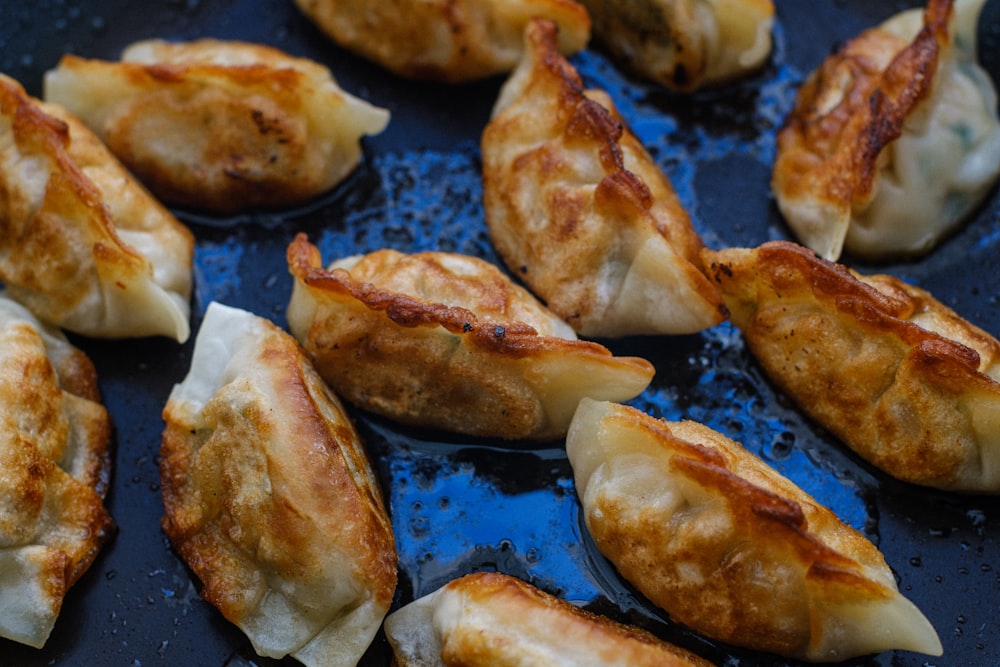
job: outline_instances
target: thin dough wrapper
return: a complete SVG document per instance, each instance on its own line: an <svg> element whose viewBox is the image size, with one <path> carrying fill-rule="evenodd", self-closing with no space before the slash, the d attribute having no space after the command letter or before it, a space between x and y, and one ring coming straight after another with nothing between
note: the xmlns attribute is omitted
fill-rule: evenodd
<svg viewBox="0 0 1000 667"><path fill-rule="evenodd" d="M718 292L701 272L698 254L702 244L667 178L616 113L610 100L602 91L585 92L577 72L555 49L556 26L550 22L533 21L526 30L526 56L502 89L491 119L482 136L484 207L491 238L507 266L553 310L583 336L610 336L693 333L719 323L724 317Z"/></svg>
<svg viewBox="0 0 1000 667"><path fill-rule="evenodd" d="M122 62L108 62L67 55L45 78L45 98L75 112L154 193L169 203L227 213L258 207L278 207L302 202L334 187L356 167L362 156L361 136L380 133L389 122L389 113L341 90L326 67L306 59L292 57L274 48L241 42L204 39L181 44L152 39L133 44L122 53Z"/></svg>
<svg viewBox="0 0 1000 667"><path fill-rule="evenodd" d="M706 635L725 642L816 662L832 662L880 651L902 649L938 655L943 651L933 627L913 604L899 593L892 571L872 543L735 442L696 422L664 422L627 406L584 400L575 416L566 443L587 526L598 547L626 579L673 618Z"/></svg>
<svg viewBox="0 0 1000 667"><path fill-rule="evenodd" d="M452 581L436 591L405 606L390 615L385 622L386 635L393 648L398 667L443 667L450 664L468 667L534 666L601 667L709 667L709 663L687 652L661 641L645 632L590 613L513 577L498 573L475 573Z"/></svg>
<svg viewBox="0 0 1000 667"><path fill-rule="evenodd" d="M614 356L599 344L577 340L571 329L489 263L470 256L430 252L406 255L388 249L344 259L323 270L319 251L301 235L288 248L288 260L295 282L287 316L290 329L313 359L319 372L341 396L358 406L408 424L488 437L545 439L563 436L581 396L625 401L639 394L649 383L655 370L645 359Z"/></svg>
<svg viewBox="0 0 1000 667"><path fill-rule="evenodd" d="M705 253L705 263L721 288L735 323L768 376L812 417L869 462L898 479L946 490L999 493L1000 481L1000 341L963 319L922 290L887 275L863 276L819 258L800 246L786 242L769 242L756 249L729 249Z"/></svg>
<svg viewBox="0 0 1000 667"><path fill-rule="evenodd" d="M202 584L202 595L245 632L258 654L278 658L289 654L308 666L355 666L368 647L391 604L396 582L396 554L393 534L378 486L361 441L338 399L324 384L292 337L269 322L250 313L212 303L200 328L188 376L174 388L165 407L160 469L165 510L163 530Z"/></svg>
<svg viewBox="0 0 1000 667"><path fill-rule="evenodd" d="M997 116L997 95L990 78L976 62L976 27L983 0L958 0L953 9L951 0L930 0L925 13L911 9L858 36L825 61L801 88L794 108L779 135L772 184L780 210L799 239L826 259L837 260L843 249L874 260L927 252L969 216L983 201L1000 173L1000 121Z"/></svg>
<svg viewBox="0 0 1000 667"><path fill-rule="evenodd" d="M115 529L103 503L110 472L110 420L98 397L94 367L85 355L70 344L58 330L44 326L24 308L0 292L0 636L41 649L54 627L67 591L85 573Z"/></svg>
<svg viewBox="0 0 1000 667"><path fill-rule="evenodd" d="M60 107L32 100L16 82L0 74L0 278L11 296L23 303L41 319L74 332L94 337L117 338L162 335L185 341L189 334L188 317L194 242L191 233L139 185L84 125Z"/></svg>
<svg viewBox="0 0 1000 667"><path fill-rule="evenodd" d="M762 67L771 53L774 6L771 0L622 0L580 0L591 15L595 39L604 44L615 58L627 68L647 78L676 90L687 91L720 84L751 73Z"/></svg>
<svg viewBox="0 0 1000 667"><path fill-rule="evenodd" d="M522 36L525 25L534 17L545 17L558 23L561 29L559 48L567 56L585 48L590 37L590 19L585 9L573 0L394 0L387 2L368 0L296 0L297 6L336 43L404 77L456 83L480 79L510 71L517 65L522 53Z"/></svg>

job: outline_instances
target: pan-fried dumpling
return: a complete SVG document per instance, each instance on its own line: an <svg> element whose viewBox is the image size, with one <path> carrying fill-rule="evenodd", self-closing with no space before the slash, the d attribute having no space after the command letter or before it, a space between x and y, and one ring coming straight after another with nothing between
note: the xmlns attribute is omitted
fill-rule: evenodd
<svg viewBox="0 0 1000 667"><path fill-rule="evenodd" d="M618 0L580 0L592 17L594 35L624 67L671 88L684 91L724 83L759 69L771 54L774 7L771 0L645 0L622 2Z"/></svg>
<svg viewBox="0 0 1000 667"><path fill-rule="evenodd" d="M300 203L333 187L352 171L361 159L360 137L381 132L388 123L389 113L342 91L326 67L306 59L292 57L276 49L249 43L205 39L181 44L149 39L132 45L123 52L121 62L92 61L68 54L45 76L45 99L63 105L80 117L151 190L167 203L227 213L257 207L274 207Z"/></svg>
<svg viewBox="0 0 1000 667"><path fill-rule="evenodd" d="M590 613L511 576L488 572L466 575L394 612L385 621L386 636L393 649L398 667L443 667L448 664L469 667L493 667L498 665L592 667L709 667L709 662L664 642L645 632Z"/></svg>
<svg viewBox="0 0 1000 667"><path fill-rule="evenodd" d="M584 49L590 37L590 19L585 9L573 0L395 0L389 4L367 0L296 0L296 5L336 43L404 77L456 83L481 79L512 70L521 57L523 28L532 17L544 17L557 22L561 29L559 49L568 55Z"/></svg>
<svg viewBox="0 0 1000 667"><path fill-rule="evenodd" d="M83 124L59 107L32 100L18 83L0 74L0 278L11 296L24 304L41 319L74 332L95 337L117 338L165 335L183 342L189 335L188 317L194 242L191 233L141 187Z"/></svg>
<svg viewBox="0 0 1000 667"><path fill-rule="evenodd" d="M0 636L41 649L54 626L68 589L85 573L113 532L113 522L102 504L110 473L110 420L99 400L94 367L84 353L72 346L58 330L42 324L24 308L0 292Z"/></svg>
<svg viewBox="0 0 1000 667"><path fill-rule="evenodd" d="M587 527L600 551L640 592L678 621L703 634L728 643L816 662L831 662L898 648L940 656L942 649L934 629L918 609L898 591L893 573L872 543L740 445L705 426L694 422L665 422L626 406L583 400L572 423L566 445Z"/></svg>
<svg viewBox="0 0 1000 667"><path fill-rule="evenodd" d="M872 260L927 252L980 205L1000 173L1000 123L997 116L997 95L989 76L976 62L976 27L983 0L957 0L953 14L951 0L930 0L925 12L909 10L847 42L815 71L800 89L795 106L779 135L772 184L779 208L799 240L825 258L836 261L843 249Z"/></svg>
<svg viewBox="0 0 1000 667"><path fill-rule="evenodd" d="M202 585L201 595L246 633L258 654L278 658L289 654L310 667L354 667L364 654L390 606L395 589L397 560L393 533L376 479L357 433L338 399L323 383L293 338L266 320L245 311L211 303L199 331L188 376L173 389L165 407L160 469L165 510L163 529Z"/></svg>
<svg viewBox="0 0 1000 667"><path fill-rule="evenodd" d="M579 333L588 336L693 333L716 324L724 318L718 293L700 270L699 252L702 244L667 178L615 111L611 100L601 91L584 91L579 75L556 50L556 26L549 21L531 21L526 31L525 58L504 86L482 138L485 218L494 244L507 266L555 312Z"/></svg>
<svg viewBox="0 0 1000 667"><path fill-rule="evenodd" d="M954 313L925 291L887 275L863 276L820 258L800 246L778 240L753 249L733 248L705 254L705 263L721 289L735 325L741 329L749 347L770 378L819 423L871 463L900 480L948 490L1000 493L1000 342Z"/></svg>
<svg viewBox="0 0 1000 667"><path fill-rule="evenodd" d="M319 251L300 234L288 248L288 264L295 281L287 316L290 329L311 356L319 372L342 397L363 408L409 424L480 436L541 439L563 437L581 396L627 401L639 394L649 383L655 370L645 359L614 356L600 344L577 340L572 330L491 264L477 258L450 253L428 252L406 255L389 249L343 259L323 270Z"/></svg>

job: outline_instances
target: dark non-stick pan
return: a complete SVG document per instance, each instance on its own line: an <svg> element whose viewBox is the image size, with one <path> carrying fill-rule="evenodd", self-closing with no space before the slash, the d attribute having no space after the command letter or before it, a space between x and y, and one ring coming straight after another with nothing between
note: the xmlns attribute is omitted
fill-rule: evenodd
<svg viewBox="0 0 1000 667"><path fill-rule="evenodd" d="M284 250L297 232L306 231L328 259L387 246L406 251L437 249L475 254L500 264L483 222L478 141L503 78L450 87L404 81L331 45L288 0L169 0L157 3L120 0L0 0L0 69L40 95L42 74L65 52L112 59L130 42L147 37L182 39L210 36L266 43L329 65L343 88L393 112L387 131L365 142L366 160L348 180L307 207L227 218L177 211L197 237L193 326L195 331L212 299L255 312L282 325L291 285ZM1000 503L992 497L954 495L899 483L864 463L806 418L764 378L735 329L725 324L698 335L603 341L617 353L644 356L657 366L655 381L633 404L659 417L695 419L737 439L877 543L896 574L901 591L918 605L937 629L946 651L940 660L902 651L848 661L851 666L999 665L1000 656ZM388 499L401 557L397 607L464 573L481 570L505 571L596 612L640 625L721 665L745 667L796 663L711 642L669 620L623 582L587 538L562 443L503 443L416 431L358 412L354 413ZM107 504L118 525L117 535L69 594L52 636L43 651L0 640L0 665L220 666L275 663L255 655L245 637L200 597L188 571L160 532L161 503L157 465L164 402L172 386L187 373L192 347L158 339L110 342L73 337L97 364L103 398L114 420L114 474ZM690 96L674 94L624 75L597 49L572 58L588 85L608 89L627 121L668 174L708 246L750 246L791 235L777 213L768 187L776 133L804 76L839 42L916 2L860 0L777 0L776 49L763 73L722 89ZM994 191L985 207L962 230L922 260L857 269L892 273L922 286L994 336L1000 335L1000 199ZM1000 21L992 8L984 19L982 54L996 77ZM389 649L380 635L362 663L387 666Z"/></svg>

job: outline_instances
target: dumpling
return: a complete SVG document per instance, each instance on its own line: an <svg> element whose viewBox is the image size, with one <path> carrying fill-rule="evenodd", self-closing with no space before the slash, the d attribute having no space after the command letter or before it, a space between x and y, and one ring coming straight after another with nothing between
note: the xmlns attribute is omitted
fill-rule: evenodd
<svg viewBox="0 0 1000 667"><path fill-rule="evenodd" d="M487 572L471 574L452 581L436 591L408 604L391 614L385 621L386 636L393 649L398 667L442 667L447 664L466 667L494 667L498 665L590 667L709 667L709 662L666 643L639 629L619 624L590 613L511 576Z"/></svg>
<svg viewBox="0 0 1000 667"><path fill-rule="evenodd" d="M74 332L93 337L116 338L162 335L185 341L189 334L189 304L194 242L192 234L138 184L86 127L58 106L41 103L28 97L18 83L0 74L0 278L10 296L23 303L41 319Z"/></svg>
<svg viewBox="0 0 1000 667"><path fill-rule="evenodd" d="M94 367L84 353L72 346L58 330L46 326L0 291L0 636L41 649L55 624L68 589L85 573L114 531L113 522L102 502L109 483L111 422L99 400Z"/></svg>
<svg viewBox="0 0 1000 667"><path fill-rule="evenodd" d="M733 248L705 254L705 263L722 291L734 323L743 333L748 346L770 378L812 417L869 462L900 480L947 490L999 493L1000 489L1000 341L966 321L922 290L887 275L864 276L822 259L798 245L775 240L754 249Z"/></svg>
<svg viewBox="0 0 1000 667"><path fill-rule="evenodd" d="M491 119L482 136L483 181L485 215L493 243L510 270L581 335L611 337L638 334L692 334L725 319L718 292L701 271L699 254L702 244L668 180L616 112L611 101L603 91L585 91L576 70L556 51L556 25L546 21L532 21L526 30L525 57L501 91Z"/></svg>
<svg viewBox="0 0 1000 667"><path fill-rule="evenodd" d="M971 214L982 202L1000 173L1000 123L997 116L997 95L990 78L976 62L976 27L983 0L957 0L953 9L951 0L931 0L922 16L920 10L907 11L845 43L814 72L800 89L796 103L779 134L772 185L779 208L798 239L826 259L837 260L844 248L855 255L875 260L927 252Z"/></svg>
<svg viewBox="0 0 1000 667"><path fill-rule="evenodd" d="M635 357L616 357L600 344L577 340L572 330L491 264L474 257L432 251L408 255L389 249L343 259L323 270L319 251L300 234L288 248L288 263L295 280L287 315L290 330L311 356L319 372L341 396L360 407L404 423L479 436L540 439L562 437L582 395L624 401L637 396L649 383L655 371L649 362Z"/></svg>
<svg viewBox="0 0 1000 667"><path fill-rule="evenodd" d="M585 49L590 36L590 19L585 9L574 0L395 0L389 3L366 0L296 0L296 5L336 43L406 78L458 83L485 78L512 70L520 59L524 26L533 17L545 17L558 23L561 29L559 48L566 55Z"/></svg>
<svg viewBox="0 0 1000 667"><path fill-rule="evenodd" d="M356 167L362 155L360 137L380 133L388 123L389 113L341 90L326 67L306 59L292 57L274 48L241 42L205 39L182 43L148 40L135 43L123 52L121 62L92 61L68 54L45 77L45 99L63 105L80 117L154 193L167 203L226 213L258 207L279 207L302 202L332 188Z"/></svg>
<svg viewBox="0 0 1000 667"><path fill-rule="evenodd" d="M761 68L771 53L774 6L772 0L717 0L709 3L699 0L641 0L626 2L615 0L580 0L592 17L594 37L608 49L612 56L627 68L647 78L676 90L687 91L724 83Z"/></svg>
<svg viewBox="0 0 1000 667"><path fill-rule="evenodd" d="M896 648L941 656L942 648L934 629L918 609L898 591L893 573L874 544L735 442L696 422L664 422L630 407L584 399L573 420L566 444L587 527L601 553L644 595L678 621L703 634L731 644L817 662L832 662Z"/></svg>
<svg viewBox="0 0 1000 667"><path fill-rule="evenodd" d="M378 484L357 433L336 396L323 383L293 338L265 319L212 302L200 327L188 376L173 389L166 404L160 468L165 515L162 525L174 548L202 583L201 595L247 635L259 655L278 658L289 654L308 666L354 667L368 648L392 602L396 581L397 558L392 530Z"/></svg>

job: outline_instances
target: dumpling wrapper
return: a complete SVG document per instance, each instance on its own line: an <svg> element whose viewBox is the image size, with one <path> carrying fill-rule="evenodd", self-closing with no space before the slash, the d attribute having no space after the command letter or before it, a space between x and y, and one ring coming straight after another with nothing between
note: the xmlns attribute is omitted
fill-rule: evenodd
<svg viewBox="0 0 1000 667"><path fill-rule="evenodd" d="M615 111L612 101L601 91L584 91L578 74L556 49L556 26L549 21L532 21L526 30L525 58L503 87L482 139L485 216L493 243L509 269L582 336L613 337L637 334L690 334L719 323L725 318L718 292L701 272L698 252L703 246L669 181Z"/></svg>
<svg viewBox="0 0 1000 667"><path fill-rule="evenodd" d="M176 550L202 583L201 595L247 635L258 654L278 658L289 654L310 667L354 667L369 646L390 606L395 589L397 558L392 530L377 483L356 430L335 395L324 384L292 337L267 321L248 312L211 303L197 337L189 374L171 393L163 412L165 422L160 467L165 514L162 527Z"/></svg>
<svg viewBox="0 0 1000 667"><path fill-rule="evenodd" d="M459 83L482 79L512 70L521 58L523 28L532 17L544 17L557 22L561 29L559 48L563 54L573 54L585 48L590 38L590 19L586 10L574 0L396 0L391 3L374 3L369 0L296 0L296 5L336 43L404 77L412 79Z"/></svg>
<svg viewBox="0 0 1000 667"><path fill-rule="evenodd" d="M90 60L67 54L44 78L45 100L61 104L80 117L151 190L167 203L226 213L258 207L277 207L300 203L331 189L354 169L362 157L361 136L380 133L389 121L389 112L342 91L326 67L307 59L293 57L273 48L244 42L203 39L181 44L151 39L133 44L123 52L121 62Z"/></svg>
<svg viewBox="0 0 1000 667"><path fill-rule="evenodd" d="M388 616L385 622L386 636L393 649L397 667L443 667L450 664L468 667L528 666L609 667L709 667L709 663L696 656L662 641L640 629L620 624L588 612L511 576L498 573L475 573L453 580L438 590L408 604Z"/></svg>
<svg viewBox="0 0 1000 667"><path fill-rule="evenodd" d="M760 69L771 53L774 6L772 0L636 0L625 2L618 0L580 0L590 13L595 39L605 45L614 58L626 68L672 89L686 91L723 84Z"/></svg>
<svg viewBox="0 0 1000 667"><path fill-rule="evenodd" d="M753 249L731 248L716 252L705 251L705 265L723 292L733 322L743 333L749 348L770 378L808 414L870 463L900 480L946 490L1000 493L1000 341L965 320L923 290L886 275L865 276L819 258L802 246L777 240Z"/></svg>
<svg viewBox="0 0 1000 667"><path fill-rule="evenodd" d="M953 9L951 0L930 0L925 12L908 10L847 42L815 71L800 89L795 106L779 135L772 185L779 208L798 239L826 259L837 260L843 250L874 260L926 253L967 218L983 201L1000 174L1000 121L997 114L997 95L990 77L976 62L977 22L984 0L957 0Z"/></svg>
<svg viewBox="0 0 1000 667"><path fill-rule="evenodd" d="M943 650L934 629L919 610L898 591L894 575L875 545L734 441L697 422L664 422L627 406L583 400L574 419L566 443L586 524L599 550L631 584L674 619L707 636L736 645L817 662L832 662L896 648L940 656Z"/></svg>
<svg viewBox="0 0 1000 667"><path fill-rule="evenodd" d="M59 330L44 325L19 304L0 292L0 636L41 649L57 621L67 590L86 572L115 528L102 502L109 482L111 422L99 400L95 370L87 355L71 345Z"/></svg>
<svg viewBox="0 0 1000 667"><path fill-rule="evenodd" d="M577 340L571 329L490 263L477 258L450 253L428 252L406 255L389 249L337 261L324 270L319 251L300 234L288 248L288 264L295 281L287 315L290 329L310 355L318 371L343 398L363 408L404 423L479 436L538 440L563 436L582 395L623 401L641 394L654 375L652 364L636 357L617 357L598 343Z"/></svg>
<svg viewBox="0 0 1000 667"><path fill-rule="evenodd" d="M184 343L189 334L189 305L194 242L191 232L158 203L122 166L84 125L62 108L31 99L17 82L0 74L0 278L13 298L23 303L42 320L74 332L92 337L119 338L164 335Z"/></svg>

